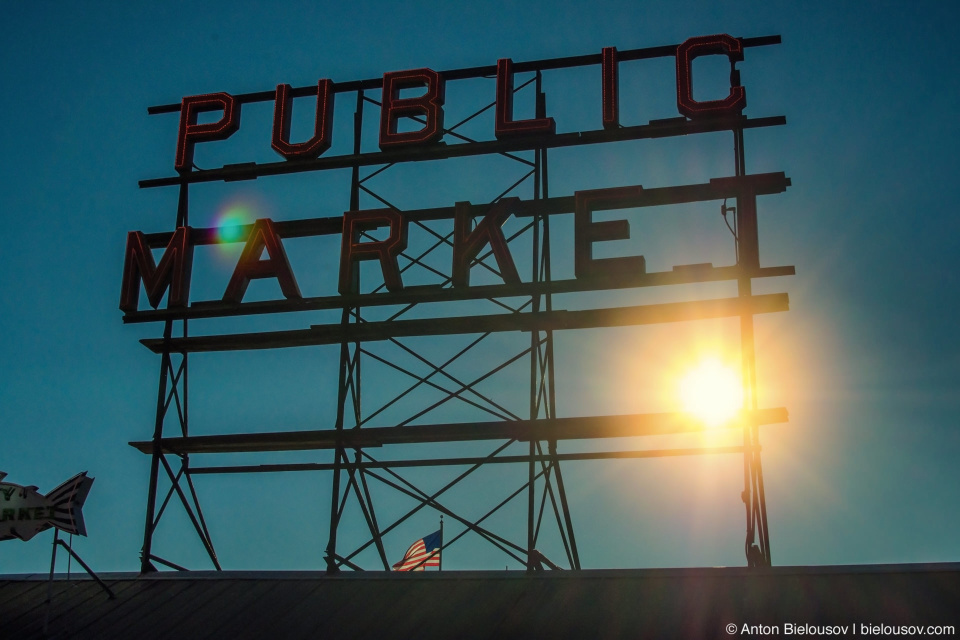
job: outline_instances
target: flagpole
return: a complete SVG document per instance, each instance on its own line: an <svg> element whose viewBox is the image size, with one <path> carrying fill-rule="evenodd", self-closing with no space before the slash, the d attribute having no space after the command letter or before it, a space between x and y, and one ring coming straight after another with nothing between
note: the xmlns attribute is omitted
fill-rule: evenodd
<svg viewBox="0 0 960 640"><path fill-rule="evenodd" d="M438 571L442 571L443 547L443 530L444 526L443 515L442 513L440 516L440 531L441 535L440 538L440 542L439 559Z"/></svg>

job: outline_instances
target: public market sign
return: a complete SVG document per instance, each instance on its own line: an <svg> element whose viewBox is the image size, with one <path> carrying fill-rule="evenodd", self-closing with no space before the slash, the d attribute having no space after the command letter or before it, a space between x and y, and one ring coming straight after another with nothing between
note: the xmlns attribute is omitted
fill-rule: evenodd
<svg viewBox="0 0 960 640"><path fill-rule="evenodd" d="M676 105L684 124L708 123L738 118L746 104L746 93L734 64L743 59L744 41L725 34L690 38L668 52L676 56ZM446 77L469 77L422 68L383 74L378 142L384 164L399 154L469 147L471 144L443 145ZM358 263L369 260L379 263L388 297L405 290L397 258L406 248L410 213L386 208L344 212L341 218L322 220L297 236L339 233L341 237L337 290L341 296L358 294ZM210 235L185 225L164 236L166 243L158 264L151 251L158 243L140 231L128 232L119 308L131 317L138 314L141 284L150 306L157 309L166 293L168 311L188 308L194 246L211 243ZM509 197L485 208L461 201L435 215L454 219L453 256L449 274L454 290L470 287L470 269L482 251L491 251L505 285L520 284L520 278L501 226L510 215L530 214L532 203ZM627 220L593 221L592 212L644 205L645 193L640 185L575 192L571 205L575 218L575 274L578 279L645 273L644 257L593 258L595 243L630 238ZM145 185L186 184L211 173L229 179L231 167L243 174L245 165L230 165L219 171L193 171L194 150L197 144L227 139L240 128L240 98L221 92L182 98L174 166L180 177ZM222 297L222 305L239 306L252 279L275 279L288 302L303 298L283 245L282 224L263 217L244 230L245 246ZM313 137L296 143L290 140L292 97L310 95L280 83L275 90L271 148L290 165L315 163L330 148L334 133L333 112L335 93L356 83L336 83L322 78L311 92L317 96ZM495 143L519 143L545 147L565 136L586 134L557 134L556 121L544 113L530 119L514 119L513 101L515 64L508 58L497 60L494 129ZM693 98L692 60L703 55L725 56L730 62L729 94L723 99L700 101ZM618 134L621 130L618 67L622 56L611 46L600 54L602 129L594 133ZM376 228L386 228L386 239L372 240L361 236ZM220 114L217 120L200 124L198 115L209 111ZM400 131L400 121L421 123L420 129ZM423 90L417 97L402 97L403 90ZM262 166L277 174L284 167ZM681 133L713 130L709 126Z"/></svg>

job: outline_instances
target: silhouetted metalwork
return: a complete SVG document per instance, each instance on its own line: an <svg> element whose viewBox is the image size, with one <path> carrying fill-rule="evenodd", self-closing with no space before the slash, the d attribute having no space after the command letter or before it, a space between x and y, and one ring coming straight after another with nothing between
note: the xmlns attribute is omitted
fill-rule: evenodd
<svg viewBox="0 0 960 640"><path fill-rule="evenodd" d="M382 86L380 79L284 90L283 100L300 96L356 92L353 152L349 155L262 164L247 163L208 170L186 170L176 176L142 181L140 187L179 186L177 228L188 226L188 193L191 183L250 179L277 174L351 167L350 211L359 211L362 192L391 210L400 210L367 186L366 181L397 163L498 153L523 165L525 174L492 202L496 203L525 183L532 183L532 196L511 206L524 227L507 241L530 237L531 271L527 282L455 288L445 273L442 283L382 294L382 286L372 292L243 303L241 285L226 301L201 301L179 308L127 311L124 322L164 322L163 337L142 342L161 357L154 435L150 441L130 443L151 458L141 571L153 571L157 563L182 571L184 567L154 554L155 528L176 495L216 570L221 568L193 483L193 475L259 472L318 471L333 473L326 571L361 570L357 556L372 546L384 571L390 571L383 537L426 507L465 527L442 544L444 550L469 532L481 537L529 570L581 568L580 552L560 462L568 461L734 453L744 455L745 551L749 566L770 565L771 559L759 440L759 425L787 421L785 408L761 409L758 403L753 315L788 309L787 294L753 295L752 279L794 274L792 266L760 267L756 197L783 192L791 183L782 173L746 175L743 130L785 124L785 117L750 119L740 116L688 120L684 116L633 127L606 126L601 130L476 142L456 131L473 116L442 131L464 143L361 153L364 104L381 105L364 93ZM553 279L550 217L575 211L574 196L549 196L548 150L552 148L729 130L733 134L735 174L701 184L636 190L618 206L637 207L716 200L736 200L734 227L738 263L732 266L690 265L663 272L614 275L600 279ZM687 415L651 414L565 418L557 416L554 355L555 332L574 329L664 323L718 317L739 317L745 402L739 417L743 446L657 450L559 453L558 443L567 440L684 433L701 429ZM188 406L188 360L191 353L320 345L339 345L336 418L327 429L227 435L190 435ZM554 308L553 294L724 280L737 281L737 297L640 306L567 311ZM294 330L191 337L189 320L237 315L339 308L340 322ZM527 464L526 482L478 518L465 517L456 504L439 501L445 494L487 464ZM510 331L529 333L529 344L472 380L454 375L451 364L466 353L483 349L490 335ZM191 467L190 454L332 450L333 462ZM370 451L390 445L498 440L490 454L402 460L377 459ZM529 408L522 416L479 389L479 384L512 364L529 359ZM412 379L413 383L372 413L362 402L361 362L378 362ZM506 313L434 318L403 318L420 303L453 300L490 300ZM453 232L443 236L424 223L455 218L455 206L403 211L404 219L436 237L436 243L422 254L401 253L411 269L436 249L453 247ZM435 363L402 341L406 337L475 334L479 336L444 363ZM535 71L536 119L546 119L546 99L540 79L543 70L602 63L600 54L513 64L513 72ZM370 427L367 421L400 400L424 389L441 392L441 400L424 400L424 408L393 427ZM512 500L526 495L526 539L517 543L484 523ZM465 423L411 424L452 399L463 402L495 419ZM342 233L343 217L273 223L276 235L283 238ZM440 489L428 492L402 476L398 469L458 465L467 468ZM375 482L415 501L416 506L387 523L379 516L369 487ZM338 534L347 503L358 506L370 538L348 551ZM422 376L368 347L373 341L389 344L431 369ZM545 524L558 531L566 560L547 558L537 547ZM602 54L624 60L676 55L676 46ZM448 80L497 74L497 66L440 72ZM396 304L401 309L383 321L363 316L365 308ZM277 99L274 91L234 96L237 104ZM193 244L214 244L215 229L192 229ZM149 247L166 247L172 233L144 234ZM500 275L489 250L470 261ZM740 40L744 47L779 43L779 36ZM181 104L150 108L150 114L180 111ZM527 443L524 455L506 451L517 442ZM161 499L160 478L164 475L171 484ZM491 205L472 205L471 214L481 215ZM366 166L382 167L363 178L359 171ZM255 225L247 225L238 236L243 241ZM532 161L513 154L532 150Z"/></svg>

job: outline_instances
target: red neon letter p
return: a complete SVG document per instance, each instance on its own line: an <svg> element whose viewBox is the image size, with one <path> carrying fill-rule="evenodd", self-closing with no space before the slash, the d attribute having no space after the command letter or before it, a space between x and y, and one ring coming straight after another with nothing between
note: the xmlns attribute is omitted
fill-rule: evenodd
<svg viewBox="0 0 960 640"><path fill-rule="evenodd" d="M194 144L197 142L226 139L239 129L239 106L232 95L221 92L218 93L184 97L182 100L175 167L178 172L188 172L193 166ZM197 124L198 113L223 110L223 115L217 122Z"/></svg>

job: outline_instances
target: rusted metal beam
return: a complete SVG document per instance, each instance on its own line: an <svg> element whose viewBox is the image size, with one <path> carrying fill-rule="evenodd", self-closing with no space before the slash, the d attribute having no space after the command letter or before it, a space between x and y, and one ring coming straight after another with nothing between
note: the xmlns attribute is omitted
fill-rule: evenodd
<svg viewBox="0 0 960 640"><path fill-rule="evenodd" d="M315 450L335 448L339 440L344 449L407 444L493 440L539 441L644 436L702 432L705 424L688 414L674 412L528 420L438 424L401 427L380 427L342 430L339 435L335 429L319 430L162 438L159 445L165 453L180 454ZM753 424L768 424L786 422L788 417L786 408L770 408L742 413L730 428L742 428L742 420L749 420ZM137 441L129 444L144 453L152 453L154 441Z"/></svg>
<svg viewBox="0 0 960 640"><path fill-rule="evenodd" d="M789 308L788 294L781 293L760 295L744 298L729 298L588 310L552 311L373 322L345 326L341 324L315 325L308 329L163 339L144 339L140 342L159 355L166 351L183 353L265 349L336 344L346 341L368 342L400 337L454 335L491 332L564 330L664 323L785 311Z"/></svg>

